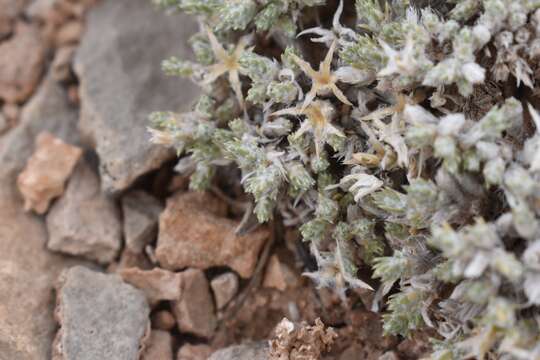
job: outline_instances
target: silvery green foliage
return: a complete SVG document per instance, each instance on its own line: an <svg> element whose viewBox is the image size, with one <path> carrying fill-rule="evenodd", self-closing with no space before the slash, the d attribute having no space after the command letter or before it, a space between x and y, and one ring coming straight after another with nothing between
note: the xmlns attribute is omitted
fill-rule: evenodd
<svg viewBox="0 0 540 360"><path fill-rule="evenodd" d="M333 287L345 301L350 288L376 289L373 309L382 309L386 333L414 336L415 331L430 328L440 336L433 340L433 359L485 358L540 359L540 130L540 116L529 102L535 96L540 52L540 0L372 0L340 1L336 9L320 0L154 0L169 11L183 11L198 16L201 31L190 39L195 62L171 57L162 63L165 74L188 77L202 86L203 94L190 113L163 112L152 114L150 130L154 142L173 147L182 156L175 170L191 176L191 188L201 190L209 187L220 167L232 165L240 170L239 182L253 201L253 210L260 222L269 221L277 212L287 226L298 226L318 265L318 270L305 273L320 286ZM371 266L373 280L368 283L359 279L358 269L361 264Z"/></svg>

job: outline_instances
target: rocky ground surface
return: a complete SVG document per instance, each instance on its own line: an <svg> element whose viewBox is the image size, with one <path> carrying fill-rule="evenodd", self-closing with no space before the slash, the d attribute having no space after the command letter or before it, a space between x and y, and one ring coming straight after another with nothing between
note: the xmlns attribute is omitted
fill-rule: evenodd
<svg viewBox="0 0 540 360"><path fill-rule="evenodd" d="M223 187L207 193L188 192L186 179L173 174L174 153L150 144L146 130L147 115L153 110L181 110L189 107L198 90L189 82L161 75L160 60L172 55L190 56L186 41L197 25L183 15L166 16L153 8L147 0L0 0L0 360L67 359L133 359L158 360L323 358L328 359L417 359L427 348L421 333L412 341L383 336L380 315L368 311L373 294L366 292L352 293L346 304L328 290L315 289L310 281L300 275L310 264L296 231L272 223L238 236L235 232L241 215L237 201L230 201Z"/></svg>

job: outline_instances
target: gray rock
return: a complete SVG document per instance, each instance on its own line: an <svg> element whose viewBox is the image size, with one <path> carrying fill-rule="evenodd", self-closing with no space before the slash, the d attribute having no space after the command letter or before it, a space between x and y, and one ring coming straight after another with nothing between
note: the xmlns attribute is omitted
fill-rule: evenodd
<svg viewBox="0 0 540 360"><path fill-rule="evenodd" d="M122 205L124 221L123 224L126 246L135 253L141 253L146 245L153 241L157 235L158 221L159 215L163 209L163 205L157 199L146 193L141 191L134 191L125 195L122 199Z"/></svg>
<svg viewBox="0 0 540 360"><path fill-rule="evenodd" d="M167 78L161 73L160 64L163 59L175 55L185 58L189 52L186 38L196 30L195 22L185 15L168 16L156 9L146 0L109 0L101 3L90 12L87 24L87 29L75 58L75 70L80 79L81 112L81 128L86 138L95 146L100 159L100 173L104 189L109 192L117 192L127 188L139 176L159 167L162 163L173 156L172 152L163 147L150 144L147 129L149 112L161 110L180 111L192 102L200 91L190 81L177 78Z"/></svg>
<svg viewBox="0 0 540 360"><path fill-rule="evenodd" d="M63 268L72 266L80 262L43 250L47 239L47 232L45 224L41 218L24 212L22 199L16 188L16 177L34 150L34 137L44 129L72 143L77 143L76 123L78 114L68 104L66 95L62 88L48 78L23 110L21 121L18 126L0 138L0 236L0 360L41 360L50 358L51 346L56 328L53 316L54 304L53 285Z"/></svg>
<svg viewBox="0 0 540 360"><path fill-rule="evenodd" d="M51 208L46 219L49 235L47 246L51 250L82 257L102 263L109 263L115 259L121 246L121 226L118 209L113 201L100 191L99 178L85 161L81 161L77 166L68 184L64 194Z"/></svg>
<svg viewBox="0 0 540 360"><path fill-rule="evenodd" d="M269 351L268 342L264 341L253 343L248 344L231 346L217 351L212 354L207 360L265 360L269 359Z"/></svg>
<svg viewBox="0 0 540 360"><path fill-rule="evenodd" d="M130 285L123 283L119 275L99 273L80 266L76 266L64 272L59 279L56 316L61 326L55 339L53 359L72 360L90 360L101 359L130 360L138 358L139 348L150 328L150 323L148 318L150 310L143 293Z"/></svg>

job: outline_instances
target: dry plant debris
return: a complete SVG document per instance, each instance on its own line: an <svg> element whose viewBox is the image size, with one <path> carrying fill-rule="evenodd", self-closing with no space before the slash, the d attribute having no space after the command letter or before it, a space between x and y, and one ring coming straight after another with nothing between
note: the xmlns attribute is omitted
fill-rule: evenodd
<svg viewBox="0 0 540 360"><path fill-rule="evenodd" d="M285 318L276 326L275 333L275 338L270 341L270 360L311 360L320 359L325 352L329 351L337 336L336 332L331 327L327 328L318 317L315 321L315 325L309 325L305 323L296 324Z"/></svg>

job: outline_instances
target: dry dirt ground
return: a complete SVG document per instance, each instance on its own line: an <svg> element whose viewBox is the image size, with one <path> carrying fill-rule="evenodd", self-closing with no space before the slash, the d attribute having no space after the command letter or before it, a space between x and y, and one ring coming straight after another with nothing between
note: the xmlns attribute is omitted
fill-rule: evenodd
<svg viewBox="0 0 540 360"><path fill-rule="evenodd" d="M214 351L213 359L388 359L417 359L427 350L427 334L417 334L414 341L383 336L380 315L369 311L372 295L368 292L350 292L345 303L330 291L316 288L300 274L314 265L294 228L284 228L276 221L239 236L235 232L245 206L242 193L226 180L231 174L224 172L209 193L189 193L186 179L174 174L174 153L149 144L145 120L150 111L186 109L197 95L197 88L183 80L165 78L160 72L160 60L171 55L190 57L186 41L197 25L182 15L165 16L144 0L0 0L0 360L35 359L207 359Z"/></svg>

